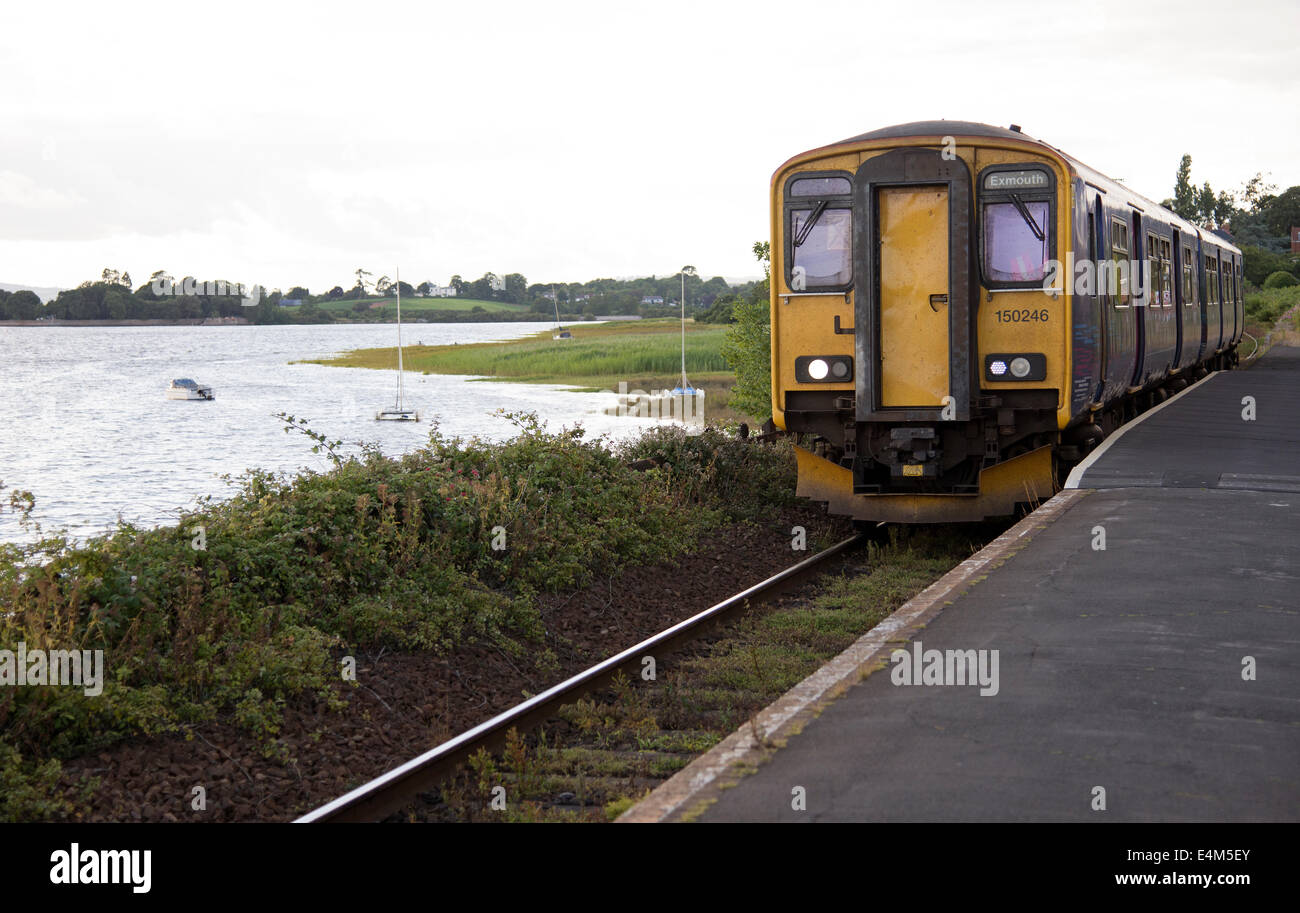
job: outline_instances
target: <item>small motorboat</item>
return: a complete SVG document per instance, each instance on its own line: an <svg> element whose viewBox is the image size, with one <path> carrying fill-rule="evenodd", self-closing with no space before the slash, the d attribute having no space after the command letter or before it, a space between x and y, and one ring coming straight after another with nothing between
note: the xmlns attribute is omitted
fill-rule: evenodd
<svg viewBox="0 0 1300 913"><path fill-rule="evenodd" d="M179 378L172 381L166 392L166 398L173 400L213 400L215 395L212 387L199 384L191 378Z"/></svg>

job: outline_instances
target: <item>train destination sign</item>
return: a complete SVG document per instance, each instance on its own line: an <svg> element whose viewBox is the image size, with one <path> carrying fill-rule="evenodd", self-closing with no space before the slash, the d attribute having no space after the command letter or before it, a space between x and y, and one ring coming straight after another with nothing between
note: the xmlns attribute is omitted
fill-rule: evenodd
<svg viewBox="0 0 1300 913"><path fill-rule="evenodd" d="M1046 173L1036 170L1026 170L1024 171L1010 171L994 172L986 175L984 182L986 190L1008 190L1045 188L1049 186L1049 179Z"/></svg>

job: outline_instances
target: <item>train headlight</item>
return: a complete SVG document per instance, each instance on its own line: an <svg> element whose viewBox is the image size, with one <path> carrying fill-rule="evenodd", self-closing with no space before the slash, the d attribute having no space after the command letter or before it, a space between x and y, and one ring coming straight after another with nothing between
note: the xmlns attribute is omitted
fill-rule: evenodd
<svg viewBox="0 0 1300 913"><path fill-rule="evenodd" d="M795 359L795 382L800 383L846 383L853 380L853 357L844 355L800 356Z"/></svg>
<svg viewBox="0 0 1300 913"><path fill-rule="evenodd" d="M985 379L989 381L1008 382L1022 381L1037 382L1046 380L1046 356L1041 353L997 353L984 356Z"/></svg>

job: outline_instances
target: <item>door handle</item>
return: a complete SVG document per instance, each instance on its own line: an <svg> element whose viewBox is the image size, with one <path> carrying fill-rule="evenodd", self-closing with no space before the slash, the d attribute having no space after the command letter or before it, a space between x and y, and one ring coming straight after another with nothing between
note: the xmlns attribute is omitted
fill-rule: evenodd
<svg viewBox="0 0 1300 913"><path fill-rule="evenodd" d="M834 319L834 333L842 335L851 335L855 332L853 327L843 328L841 327L840 316L836 315Z"/></svg>
<svg viewBox="0 0 1300 913"><path fill-rule="evenodd" d="M949 296L946 294L932 294L929 298L929 304L933 311L937 313L940 305L946 306L949 302Z"/></svg>

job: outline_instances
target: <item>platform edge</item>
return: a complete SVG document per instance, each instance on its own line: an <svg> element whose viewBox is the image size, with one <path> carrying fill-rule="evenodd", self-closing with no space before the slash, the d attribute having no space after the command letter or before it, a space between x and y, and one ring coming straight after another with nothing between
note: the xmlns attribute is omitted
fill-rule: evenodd
<svg viewBox="0 0 1300 913"><path fill-rule="evenodd" d="M650 823L680 820L697 812L725 786L757 766L845 691L888 662L889 654L911 638L955 599L1026 545L1034 533L1050 525L1092 491L1084 489L1063 490L888 616L864 635L757 714L722 741L671 777L616 819L618 823Z"/></svg>

